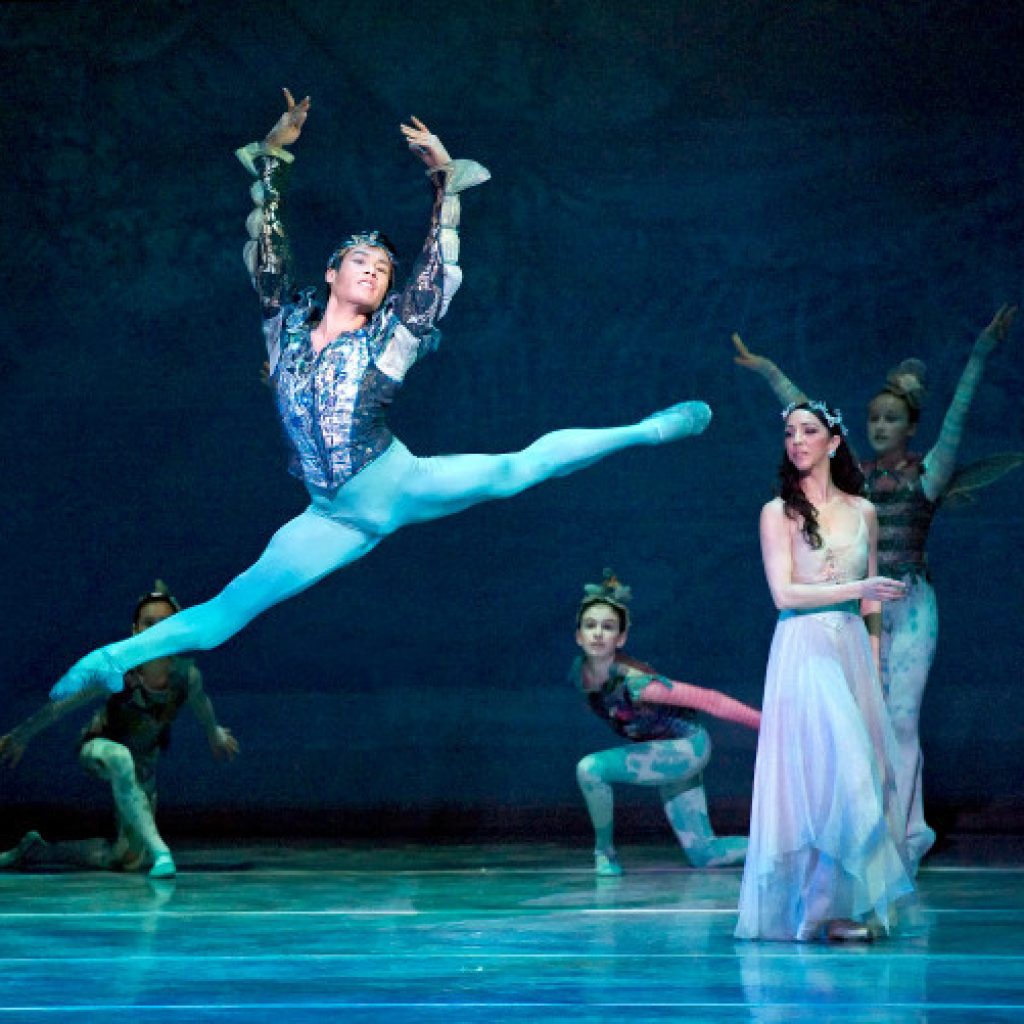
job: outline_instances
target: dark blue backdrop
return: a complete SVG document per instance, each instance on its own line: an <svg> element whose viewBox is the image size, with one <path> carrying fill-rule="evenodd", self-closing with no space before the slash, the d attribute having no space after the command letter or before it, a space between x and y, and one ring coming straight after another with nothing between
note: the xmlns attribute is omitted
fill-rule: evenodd
<svg viewBox="0 0 1024 1024"><path fill-rule="evenodd" d="M705 397L717 415L706 437L668 449L636 451L518 498L395 536L365 560L264 617L200 663L221 716L245 746L236 765L214 768L194 727L183 721L163 771L164 810L226 811L225 828L294 811L299 828L371 822L521 828L531 815L578 809L572 766L580 755L612 740L565 683L578 587L610 564L636 589L633 652L672 674L757 702L774 614L760 568L755 519L773 484L780 443L776 405L761 382L731 365L730 331L773 354L807 390L839 403L854 423L889 366L911 353L929 362L934 393L919 436L932 441L973 338L1001 302L1022 297L1022 24L1016 4L980 2L617 2L530 0L389 5L182 1L157 5L7 4L0 8L5 168L2 262L7 307L0 347L5 569L0 599L0 689L5 729L35 708L58 673L87 648L125 634L133 599L160 574L186 603L205 599L256 556L275 527L303 507L303 489L288 477L270 398L261 384L257 309L239 260L249 184L231 151L267 130L279 112L281 85L315 99L293 177L292 218L300 273L315 281L334 241L352 229L379 224L410 254L420 245L429 201L419 166L404 150L396 125L417 113L456 153L482 160L495 178L464 201L464 286L446 323L444 347L411 374L391 422L416 453L517 449L546 429L627 421L683 397ZM969 510L941 512L930 545L943 617L940 650L924 711L927 802L945 828L1020 828L1021 611L1017 559L1022 539L1019 476L991 486ZM91 808L108 798L73 765L71 721L36 741L17 772L0 775L0 798L10 813L35 803ZM1020 328L993 357L970 418L963 458L1024 446ZM708 781L720 821L743 822L752 772L754 737L721 725Z"/></svg>

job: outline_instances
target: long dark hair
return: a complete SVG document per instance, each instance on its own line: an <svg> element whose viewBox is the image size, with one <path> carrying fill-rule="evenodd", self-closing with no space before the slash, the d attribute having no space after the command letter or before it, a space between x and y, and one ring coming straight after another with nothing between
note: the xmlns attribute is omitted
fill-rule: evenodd
<svg viewBox="0 0 1024 1024"><path fill-rule="evenodd" d="M847 442L839 413L823 403L801 402L786 410L786 418L794 411L802 409L808 411L817 418L832 436L838 436L840 442L830 462L831 478L836 487L848 494L859 496L865 493L865 477L855 454ZM794 520L802 520L801 532L811 547L816 550L822 547L823 541L820 533L816 510L800 486L800 474L785 452L779 469L780 495L784 503L785 516ZM832 418L831 424L826 417Z"/></svg>

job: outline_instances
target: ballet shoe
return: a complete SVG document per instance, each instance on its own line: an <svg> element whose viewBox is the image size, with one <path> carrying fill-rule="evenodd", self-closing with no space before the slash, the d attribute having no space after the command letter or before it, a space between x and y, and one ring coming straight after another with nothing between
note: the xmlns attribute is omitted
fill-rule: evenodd
<svg viewBox="0 0 1024 1024"><path fill-rule="evenodd" d="M622 875L622 869L617 859L617 854L613 851L595 851L594 855L595 867L595 873L600 877L617 877Z"/></svg>
<svg viewBox="0 0 1024 1024"><path fill-rule="evenodd" d="M827 937L830 942L872 942L875 936L868 924L847 919L837 919L829 922L826 931Z"/></svg>
<svg viewBox="0 0 1024 1024"><path fill-rule="evenodd" d="M15 847L0 854L0 869L17 869L29 854L35 849L47 846L39 833L34 831L28 831Z"/></svg>
<svg viewBox="0 0 1024 1024"><path fill-rule="evenodd" d="M656 412L645 418L645 422L650 422L656 428L658 444L698 435L706 430L712 419L712 411L704 401L694 400L680 403Z"/></svg>
<svg viewBox="0 0 1024 1024"><path fill-rule="evenodd" d="M148 874L149 879L157 880L174 878L176 875L176 866L170 851L165 851L156 855L153 865Z"/></svg>
<svg viewBox="0 0 1024 1024"><path fill-rule="evenodd" d="M50 692L50 700L57 701L74 696L82 691L95 686L99 686L111 693L120 692L124 686L123 672L106 649L102 648L92 652L81 659L53 686Z"/></svg>

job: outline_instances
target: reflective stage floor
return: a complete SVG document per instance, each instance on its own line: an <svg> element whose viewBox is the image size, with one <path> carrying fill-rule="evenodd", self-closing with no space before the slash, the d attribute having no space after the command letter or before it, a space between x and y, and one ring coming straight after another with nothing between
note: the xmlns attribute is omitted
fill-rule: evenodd
<svg viewBox="0 0 1024 1024"><path fill-rule="evenodd" d="M954 848L933 859L920 875L921 913L910 935L864 947L737 943L732 938L740 872L689 870L669 845L620 848L626 874L620 879L594 879L586 849L548 844L454 845L276 845L263 841L252 845L195 845L176 848L180 873L174 882L156 883L139 876L92 873L0 874L0 1024L15 1021L108 1022L117 1015L130 1022L425 1022L674 1021L885 1022L1024 1021L1024 866L1014 850L965 855Z"/></svg>

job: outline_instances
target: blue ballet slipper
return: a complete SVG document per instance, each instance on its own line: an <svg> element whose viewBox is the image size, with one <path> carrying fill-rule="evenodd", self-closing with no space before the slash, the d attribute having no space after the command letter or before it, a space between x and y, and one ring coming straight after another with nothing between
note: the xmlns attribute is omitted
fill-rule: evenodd
<svg viewBox="0 0 1024 1024"><path fill-rule="evenodd" d="M656 427L660 442L668 442L699 434L706 430L712 419L712 412L707 403L697 400L680 403L654 413L645 418L645 422L652 422Z"/></svg>
<svg viewBox="0 0 1024 1024"><path fill-rule="evenodd" d="M614 850L595 850L594 856L595 864L595 873L600 877L618 877L622 875L622 869Z"/></svg>
<svg viewBox="0 0 1024 1024"><path fill-rule="evenodd" d="M154 860L154 863L148 874L148 878L157 880L174 878L176 875L176 866L170 851L164 851L157 854Z"/></svg>
<svg viewBox="0 0 1024 1024"><path fill-rule="evenodd" d="M124 673L107 649L100 648L80 659L53 687L50 692L50 699L54 701L62 700L76 695L86 689L100 687L112 693L120 692L124 687Z"/></svg>

